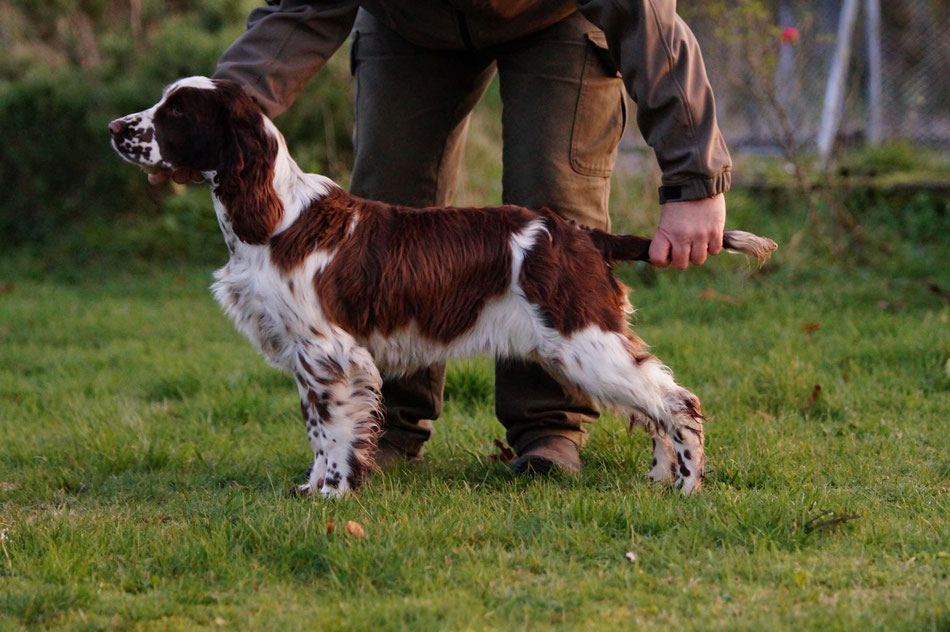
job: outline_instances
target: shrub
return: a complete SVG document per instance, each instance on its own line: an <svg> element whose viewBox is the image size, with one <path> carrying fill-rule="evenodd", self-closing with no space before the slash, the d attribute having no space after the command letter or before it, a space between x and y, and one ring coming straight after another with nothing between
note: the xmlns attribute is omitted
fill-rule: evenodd
<svg viewBox="0 0 950 632"><path fill-rule="evenodd" d="M14 3L0 11L8 19L9 30L0 30L0 44L15 44L16 54L0 65L0 175L0 247L53 246L53 252L74 252L81 258L98 254L138 252L159 258L184 256L193 247L199 257L218 232L206 193L179 197L168 187L150 187L142 173L119 159L111 149L106 126L112 118L148 107L158 98L164 85L182 76L213 73L218 56L242 30L248 7L246 0L198 0L170 5L144 2L142 41L134 39L125 20L108 9L109 1L88 1L66 10L53 3ZM349 133L352 121L348 66L344 50L308 89L295 107L278 121L303 168L344 179L352 157ZM30 16L69 14L69 20L93 25L96 64L92 65L54 30L33 25ZM144 239L136 249L127 239Z"/></svg>
<svg viewBox="0 0 950 632"><path fill-rule="evenodd" d="M121 168L109 145L106 128L109 118L108 98L101 86L87 77L66 72L46 76L36 75L0 91L0 136L5 140L0 145L0 237L5 243L15 245L46 240L52 235L70 230L75 221L100 220L120 212L132 199L149 201L147 189L129 168Z"/></svg>

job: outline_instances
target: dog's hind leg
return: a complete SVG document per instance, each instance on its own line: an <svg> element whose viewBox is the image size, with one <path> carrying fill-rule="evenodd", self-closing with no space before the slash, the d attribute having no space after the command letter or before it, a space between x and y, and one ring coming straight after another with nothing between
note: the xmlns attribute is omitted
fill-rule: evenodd
<svg viewBox="0 0 950 632"><path fill-rule="evenodd" d="M552 371L604 405L622 410L635 417L643 416L649 432L656 440L654 450L656 465L650 474L657 474L656 480L663 480L676 464L676 484L687 495L701 488L705 475L703 419L698 398L673 380L671 371L646 350L646 345L632 334L606 331L594 325L563 338L543 355Z"/></svg>
<svg viewBox="0 0 950 632"><path fill-rule="evenodd" d="M630 427L631 433L636 425L641 425L651 438L653 458L651 468L647 474L647 478L654 482L672 482L677 475L678 463L672 439L665 431L660 428L656 422L634 410L630 417Z"/></svg>
<svg viewBox="0 0 950 632"><path fill-rule="evenodd" d="M349 340L336 340L325 344L307 343L297 350L295 375L310 439L315 457L307 483L296 488L299 493L319 493L328 498L341 496L348 491L357 489L368 474L376 468L373 460L380 417L380 399L381 379L369 353Z"/></svg>
<svg viewBox="0 0 950 632"><path fill-rule="evenodd" d="M651 437L653 444L653 459L651 469L646 476L653 482L666 482L673 481L677 474L677 469L678 463L673 442L668 434L661 432L655 432Z"/></svg>

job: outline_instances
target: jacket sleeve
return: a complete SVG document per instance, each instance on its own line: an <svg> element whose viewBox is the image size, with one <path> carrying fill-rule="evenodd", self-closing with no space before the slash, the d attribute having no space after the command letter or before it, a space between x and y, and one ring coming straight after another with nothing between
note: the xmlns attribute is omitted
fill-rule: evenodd
<svg viewBox="0 0 950 632"><path fill-rule="evenodd" d="M578 5L585 17L604 31L610 52L621 73L627 90L638 106L637 123L646 141L654 149L663 175L659 202L706 198L728 190L731 180L731 160L717 124L714 99L696 38L676 12L676 0L579 0Z"/></svg>
<svg viewBox="0 0 950 632"><path fill-rule="evenodd" d="M319 70L342 44L352 29L359 5L359 0L326 0L311 2L300 0L268 0L267 5L254 9L248 18L247 29L225 52L219 60L214 78L235 80L241 83L250 96L273 118L285 111L303 90L309 78Z"/></svg>

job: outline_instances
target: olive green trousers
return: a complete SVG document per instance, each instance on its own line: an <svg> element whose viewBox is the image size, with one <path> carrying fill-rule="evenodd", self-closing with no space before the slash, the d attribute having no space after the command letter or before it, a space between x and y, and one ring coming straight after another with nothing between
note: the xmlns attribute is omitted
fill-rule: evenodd
<svg viewBox="0 0 950 632"><path fill-rule="evenodd" d="M533 35L490 49L447 51L416 47L361 9L356 21L351 52L356 94L355 162L350 191L361 197L417 207L450 205L454 195L470 113L497 72L503 108L503 202L533 208L548 207L567 218L592 227L609 228L607 205L611 175L626 115L622 82L607 51L602 33L578 13ZM541 437L560 434L581 446L587 438L583 423L594 421L600 414L591 401L571 396L537 364L509 360L496 362L496 414L507 431L507 442L518 452ZM381 441L411 457L417 455L432 432L432 422L441 413L445 366L441 363L404 378L384 382L383 395L386 413Z"/></svg>

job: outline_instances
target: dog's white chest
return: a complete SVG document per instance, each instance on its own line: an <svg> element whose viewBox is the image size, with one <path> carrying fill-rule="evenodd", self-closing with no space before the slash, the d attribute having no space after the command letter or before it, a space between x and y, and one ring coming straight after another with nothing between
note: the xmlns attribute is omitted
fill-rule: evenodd
<svg viewBox="0 0 950 632"><path fill-rule="evenodd" d="M215 272L216 281L212 287L213 295L239 331L252 342L271 364L286 369L293 354L294 341L299 338L302 326L285 281L280 278L269 262L266 247L239 246L226 266Z"/></svg>
<svg viewBox="0 0 950 632"><path fill-rule="evenodd" d="M294 312L287 303L286 286L270 265L268 248L260 246L250 246L239 241L234 234L229 216L217 196L213 196L215 211L231 257L228 264L214 273L215 281L211 289L215 298L233 322L237 330L247 337L272 365L282 368L286 368L288 358L292 353L291 345L294 338L289 316Z"/></svg>

